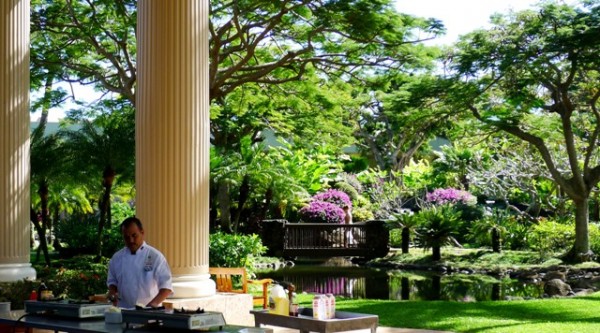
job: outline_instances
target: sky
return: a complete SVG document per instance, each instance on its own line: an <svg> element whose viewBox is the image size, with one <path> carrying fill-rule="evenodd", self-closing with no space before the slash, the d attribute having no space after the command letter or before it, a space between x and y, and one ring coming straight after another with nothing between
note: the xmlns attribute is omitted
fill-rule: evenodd
<svg viewBox="0 0 600 333"><path fill-rule="evenodd" d="M506 13L511 9L517 11L531 8L539 2L539 0L396 0L396 9L401 12L427 18L432 17L439 19L443 22L447 30L447 34L431 43L439 45L443 44L447 45L456 41L459 36L477 29L482 28L489 27L489 19L492 14L497 13ZM64 116L64 110L72 107L67 104L62 110L58 109L53 109L49 114L49 121L56 121ZM92 90L78 89L77 95L80 97L93 94ZM35 120L39 119L39 114L33 114L30 119Z"/></svg>
<svg viewBox="0 0 600 333"><path fill-rule="evenodd" d="M489 27L489 19L492 14L497 13L507 13L511 10L518 11L533 8L540 0L396 0L396 9L400 12L427 18L431 17L441 19L447 30L446 35L432 42L438 45L446 45L451 44L457 40L459 36L480 28L484 28Z"/></svg>

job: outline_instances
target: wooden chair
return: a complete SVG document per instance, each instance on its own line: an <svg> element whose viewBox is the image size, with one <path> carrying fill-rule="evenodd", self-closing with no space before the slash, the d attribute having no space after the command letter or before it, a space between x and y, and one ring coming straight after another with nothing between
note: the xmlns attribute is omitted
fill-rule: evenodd
<svg viewBox="0 0 600 333"><path fill-rule="evenodd" d="M253 305L262 305L263 309L268 308L268 287L271 282L272 284L272 279L251 280L247 279L247 273L245 268L241 267L209 267L209 274L214 277L216 284L216 288L218 292L244 293L248 293L248 284L253 284L262 285L262 295L253 295ZM239 276L241 280L237 289L233 289L236 285L234 277Z"/></svg>

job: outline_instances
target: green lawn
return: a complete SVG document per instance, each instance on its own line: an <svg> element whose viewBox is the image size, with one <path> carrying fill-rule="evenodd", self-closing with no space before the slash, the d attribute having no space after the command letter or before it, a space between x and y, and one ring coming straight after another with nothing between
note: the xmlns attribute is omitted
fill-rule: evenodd
<svg viewBox="0 0 600 333"><path fill-rule="evenodd" d="M346 311L375 314L379 316L380 326L428 329L457 332L474 332L481 333L502 332L506 333L523 332L558 332L563 333L586 332L600 332L600 292L585 297L518 301L475 302L471 303L436 301L396 301L374 300L353 300L338 298L337 303L337 309ZM312 295L305 294L298 296L302 306L311 307Z"/></svg>

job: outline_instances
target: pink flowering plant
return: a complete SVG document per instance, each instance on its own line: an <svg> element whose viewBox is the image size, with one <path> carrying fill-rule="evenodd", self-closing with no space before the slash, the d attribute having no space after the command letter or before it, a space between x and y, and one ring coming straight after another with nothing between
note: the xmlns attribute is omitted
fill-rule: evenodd
<svg viewBox="0 0 600 333"><path fill-rule="evenodd" d="M350 197L344 192L334 189L330 189L325 192L320 193L313 196L313 201L319 201L326 202L334 204L340 208L347 206L352 207L352 203Z"/></svg>
<svg viewBox="0 0 600 333"><path fill-rule="evenodd" d="M310 204L304 207L299 210L299 214L302 221L309 222L332 223L343 223L345 215L344 210L335 204L328 202L323 201L313 200Z"/></svg>
<svg viewBox="0 0 600 333"><path fill-rule="evenodd" d="M436 205L455 204L462 204L472 206L477 203L477 198L468 192L463 190L460 190L452 188L447 188L445 189L436 189L433 191L426 194L426 202Z"/></svg>

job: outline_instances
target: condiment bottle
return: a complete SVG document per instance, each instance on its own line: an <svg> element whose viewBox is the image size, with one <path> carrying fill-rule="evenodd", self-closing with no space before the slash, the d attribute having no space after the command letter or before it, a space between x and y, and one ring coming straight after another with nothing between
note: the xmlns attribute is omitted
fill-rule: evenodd
<svg viewBox="0 0 600 333"><path fill-rule="evenodd" d="M323 303L323 309L324 315L322 319L327 319L331 318L330 312L331 310L330 303L330 299L327 295L323 295L322 297Z"/></svg>
<svg viewBox="0 0 600 333"><path fill-rule="evenodd" d="M44 282L42 281L38 289L37 296L37 300L39 301L46 300L48 292L48 288Z"/></svg>
<svg viewBox="0 0 600 333"><path fill-rule="evenodd" d="M289 314L289 301L285 292L282 286L278 284L274 284L271 290L271 297L273 300L273 306L270 305L270 309L269 312L271 313L288 316Z"/></svg>
<svg viewBox="0 0 600 333"><path fill-rule="evenodd" d="M314 318L318 320L322 320L327 319L326 314L326 312L325 295L319 294L313 298L313 318Z"/></svg>
<svg viewBox="0 0 600 333"><path fill-rule="evenodd" d="M329 315L328 318L331 319L335 318L336 304L335 296L331 293L327 293L326 296L329 300L329 312L328 310Z"/></svg>
<svg viewBox="0 0 600 333"><path fill-rule="evenodd" d="M298 316L299 306L297 300L297 294L294 292L292 292L291 300L290 305L289 315L297 317Z"/></svg>
<svg viewBox="0 0 600 333"><path fill-rule="evenodd" d="M321 303L320 300L321 296L322 295L318 294L316 295L315 295L312 302L313 318L315 319L319 319L320 303Z"/></svg>

